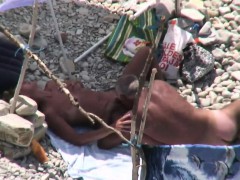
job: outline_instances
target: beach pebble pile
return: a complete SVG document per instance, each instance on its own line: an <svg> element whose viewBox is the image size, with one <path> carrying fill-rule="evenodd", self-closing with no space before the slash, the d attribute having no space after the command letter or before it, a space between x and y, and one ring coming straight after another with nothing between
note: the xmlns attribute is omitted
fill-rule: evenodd
<svg viewBox="0 0 240 180"><path fill-rule="evenodd" d="M240 98L240 0L188 0L182 2L183 6L181 11L182 15L202 24L202 28L199 33L199 39L202 45L212 53L215 58L215 66L213 71L197 82L193 84L186 84L180 79L177 80L178 90L183 97L194 106L210 109L220 109L231 102ZM120 15L111 14L105 5L119 10L119 5L115 4L112 6L112 1L94 0L90 1L86 4L79 0L54 0L53 3L63 43L68 60L72 61L78 57L93 45L113 30L115 24L119 21ZM61 157L51 145L48 136L41 141L49 159L49 163L41 164L31 154L22 158L14 160L10 160L4 157L0 158L0 179L39 179L43 180L52 179L72 179L67 173L67 164L63 161ZM104 43L88 56L74 64L73 78L81 80L85 86L94 90L105 90L111 88L121 74L124 65L114 61L108 60L104 57ZM37 54L54 74L62 80L71 78L64 73L62 68L59 64L64 58L63 54L60 48L55 28L49 8L46 3L39 6L39 13L37 33L37 39L34 45ZM7 27L13 34L20 35L24 38L24 34L31 24L32 10L31 6L13 10L0 14L1 23ZM38 81L38 84L44 85L49 79L37 65L35 61L30 61L26 76L26 80L31 81Z"/></svg>

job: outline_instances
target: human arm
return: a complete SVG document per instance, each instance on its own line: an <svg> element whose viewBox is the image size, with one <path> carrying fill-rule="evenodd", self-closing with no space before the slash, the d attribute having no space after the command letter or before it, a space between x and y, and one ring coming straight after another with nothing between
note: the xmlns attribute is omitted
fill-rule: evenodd
<svg viewBox="0 0 240 180"><path fill-rule="evenodd" d="M131 115L129 111L128 113L127 113L115 121L111 126L118 130L122 133L125 138L130 139L131 121L132 116ZM117 135L118 134L113 133L99 140L98 141L98 147L102 149L110 149L119 145L124 141Z"/></svg>
<svg viewBox="0 0 240 180"><path fill-rule="evenodd" d="M52 111L50 110L46 111L48 112L44 112L46 116L46 121L50 130L56 134L58 136L64 140L74 145L79 146L85 145L91 143L92 143L113 133L112 130L110 130L104 127L100 127L100 128L95 130L91 130L87 132L83 133L79 133L73 128L61 117Z"/></svg>

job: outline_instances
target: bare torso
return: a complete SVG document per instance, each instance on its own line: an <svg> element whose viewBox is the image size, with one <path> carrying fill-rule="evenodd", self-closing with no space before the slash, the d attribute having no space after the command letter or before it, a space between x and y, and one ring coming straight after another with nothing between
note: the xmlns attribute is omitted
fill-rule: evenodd
<svg viewBox="0 0 240 180"><path fill-rule="evenodd" d="M209 110L200 109L196 109L180 96L176 90L171 86L165 82L156 80L153 85L153 89L149 106L146 124L145 129L145 134L155 140L160 144L202 144L223 145L227 144L233 140L234 133L236 133L235 126L231 122L227 116L223 116L221 111L213 112ZM146 90L144 90L141 97L140 101L140 105L138 109L138 114L141 114L142 110L142 105L146 96ZM229 128L223 128L227 126Z"/></svg>
<svg viewBox="0 0 240 180"><path fill-rule="evenodd" d="M71 92L75 99L79 104L86 112L90 112L96 115L101 118L107 123L114 118L114 113L109 115L112 104L116 99L115 90L104 92L93 91L83 87L83 86L80 82L66 81L67 88ZM80 125L83 126L85 125L89 127L90 126L94 127L92 123L84 116L82 114L77 107L73 106L69 100L69 98L62 93L57 87L56 83L51 81L46 84L45 91L48 92L52 92L46 97L46 101L47 105L41 108L47 108L53 107L53 109L57 109L59 114L66 122L72 126ZM123 112L119 110L120 113L119 116L123 115L126 111L125 109ZM96 122L95 126L97 127L99 124ZM43 109L43 113L45 110Z"/></svg>

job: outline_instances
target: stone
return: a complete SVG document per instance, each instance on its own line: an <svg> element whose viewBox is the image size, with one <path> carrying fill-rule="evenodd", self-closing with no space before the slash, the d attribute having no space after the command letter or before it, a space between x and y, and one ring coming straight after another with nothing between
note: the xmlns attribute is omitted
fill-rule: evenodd
<svg viewBox="0 0 240 180"><path fill-rule="evenodd" d="M213 50L212 49L212 54L216 60L221 60L224 56L225 58L225 53L222 49L218 48L217 48Z"/></svg>
<svg viewBox="0 0 240 180"><path fill-rule="evenodd" d="M233 4L237 6L240 6L240 0L233 0L232 3Z"/></svg>
<svg viewBox="0 0 240 180"><path fill-rule="evenodd" d="M231 100L234 101L240 99L240 94L238 93L233 93L231 97Z"/></svg>
<svg viewBox="0 0 240 180"><path fill-rule="evenodd" d="M186 8L182 8L184 9L181 9L181 16L185 17L192 20L196 22L202 22L205 17L201 12L195 9Z"/></svg>
<svg viewBox="0 0 240 180"><path fill-rule="evenodd" d="M209 18L214 17L218 17L219 15L219 11L216 9L207 9L207 15Z"/></svg>
<svg viewBox="0 0 240 180"><path fill-rule="evenodd" d="M16 105L15 111L16 113L17 114L21 116L25 116L32 115L36 113L38 106L37 108L37 103L32 99L24 95L19 95ZM10 104L14 103L13 102L13 98L11 99L10 100Z"/></svg>
<svg viewBox="0 0 240 180"><path fill-rule="evenodd" d="M211 91L209 92L209 96L211 104L214 104L215 103L217 98L217 94L215 92Z"/></svg>
<svg viewBox="0 0 240 180"><path fill-rule="evenodd" d="M229 98L233 95L232 94L230 91L226 90L225 89L222 93L222 96L225 98Z"/></svg>
<svg viewBox="0 0 240 180"><path fill-rule="evenodd" d="M192 94L192 90L191 89L187 89L181 92L183 93L180 94L185 95L191 95Z"/></svg>
<svg viewBox="0 0 240 180"><path fill-rule="evenodd" d="M216 77L214 80L214 84L218 84L222 81L220 76Z"/></svg>
<svg viewBox="0 0 240 180"><path fill-rule="evenodd" d="M31 149L28 145L28 147L21 147L14 145L12 145L8 143L1 141L0 142L0 150L3 154L6 157L10 159L16 159L21 158L30 154L31 153Z"/></svg>
<svg viewBox="0 0 240 180"><path fill-rule="evenodd" d="M34 132L33 124L25 119L15 114L7 114L9 115L1 116L0 117L0 139L9 143L23 147L26 147L30 145Z"/></svg>
<svg viewBox="0 0 240 180"><path fill-rule="evenodd" d="M210 21L207 21L202 27L199 32L198 35L201 36L207 36L211 34L211 31L212 25Z"/></svg>
<svg viewBox="0 0 240 180"><path fill-rule="evenodd" d="M200 10L204 9L204 4L202 0L191 0L185 4L185 8L191 8L195 9Z"/></svg>
<svg viewBox="0 0 240 180"><path fill-rule="evenodd" d="M41 36L35 36L33 43L31 47L32 50L37 52L42 50L46 48L47 48L48 44L47 40L45 39Z"/></svg>
<svg viewBox="0 0 240 180"><path fill-rule="evenodd" d="M19 26L19 34L25 37L25 38L29 38L30 33L32 28L32 25L31 24L21 23ZM35 32L36 34L39 33L40 29L41 29L40 26L37 25L36 28Z"/></svg>
<svg viewBox="0 0 240 180"><path fill-rule="evenodd" d="M28 70L35 71L38 67L37 61L36 63L35 61L31 63L28 68L30 69Z"/></svg>
<svg viewBox="0 0 240 180"><path fill-rule="evenodd" d="M228 85L227 88L227 89L231 91L235 88L236 84L234 81L233 83Z"/></svg>
<svg viewBox="0 0 240 180"><path fill-rule="evenodd" d="M198 94L199 97L204 98L208 95L208 91L203 91L199 93Z"/></svg>
<svg viewBox="0 0 240 180"><path fill-rule="evenodd" d="M62 43L66 43L68 39L68 34L65 32L60 32L60 36L62 40ZM54 37L57 42L59 42L58 34L56 32L54 36Z"/></svg>
<svg viewBox="0 0 240 180"><path fill-rule="evenodd" d="M231 75L235 80L240 81L240 71L235 71L231 73Z"/></svg>
<svg viewBox="0 0 240 180"><path fill-rule="evenodd" d="M9 104L6 102L2 100L0 100L0 116L3 116L9 114L10 110L10 104Z"/></svg>
<svg viewBox="0 0 240 180"><path fill-rule="evenodd" d="M216 99L216 103L222 103L222 102L224 98L222 96L218 96Z"/></svg>
<svg viewBox="0 0 240 180"><path fill-rule="evenodd" d="M65 60L64 57L60 57L59 62L60 66L62 70L65 74L70 74L74 72L75 70L75 65L72 60L67 60L69 59Z"/></svg>
<svg viewBox="0 0 240 180"><path fill-rule="evenodd" d="M203 107L207 107L211 105L211 101L210 98L199 98L200 102L200 103Z"/></svg>
<svg viewBox="0 0 240 180"><path fill-rule="evenodd" d="M223 15L227 13L231 12L231 10L229 6L224 6L226 7L219 7L219 11L221 15Z"/></svg>
<svg viewBox="0 0 240 180"><path fill-rule="evenodd" d="M37 109L36 113L30 116L24 116L24 118L31 122L33 124L34 128L38 128L38 127L42 126L42 125L45 121L45 115L41 112L38 110Z"/></svg>
<svg viewBox="0 0 240 180"><path fill-rule="evenodd" d="M48 128L48 126L45 121L40 127L36 128L35 127L33 138L34 139L38 141L42 139L45 135Z"/></svg>
<svg viewBox="0 0 240 180"><path fill-rule="evenodd" d="M217 93L220 93L227 88L224 87L216 87L212 90Z"/></svg>
<svg viewBox="0 0 240 180"><path fill-rule="evenodd" d="M219 84L222 86L227 86L234 83L232 80L226 80L224 81L223 81Z"/></svg>
<svg viewBox="0 0 240 180"><path fill-rule="evenodd" d="M216 73L219 77L220 76L225 72L223 69L218 68L217 70L216 68Z"/></svg>
<svg viewBox="0 0 240 180"><path fill-rule="evenodd" d="M223 81L228 79L230 75L228 74L230 73L226 72L222 74L221 79Z"/></svg>
<svg viewBox="0 0 240 180"><path fill-rule="evenodd" d="M218 33L217 39L219 43L221 43L225 44L229 43L230 40L232 36L232 33L226 30L223 30L221 29L217 31Z"/></svg>
<svg viewBox="0 0 240 180"><path fill-rule="evenodd" d="M222 16L229 21L232 20L234 20L235 16L232 12L230 13L228 13L226 14Z"/></svg>
<svg viewBox="0 0 240 180"><path fill-rule="evenodd" d="M215 103L217 104L214 104L209 108L213 110L218 110L223 108L225 105L220 103Z"/></svg>

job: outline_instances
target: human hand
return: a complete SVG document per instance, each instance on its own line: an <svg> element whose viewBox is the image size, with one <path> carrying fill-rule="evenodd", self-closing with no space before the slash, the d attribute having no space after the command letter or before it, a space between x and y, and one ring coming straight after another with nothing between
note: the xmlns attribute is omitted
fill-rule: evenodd
<svg viewBox="0 0 240 180"><path fill-rule="evenodd" d="M120 118L115 121L112 126L119 131L124 132L130 132L131 130L131 124L132 114L130 113L128 113L124 115Z"/></svg>

